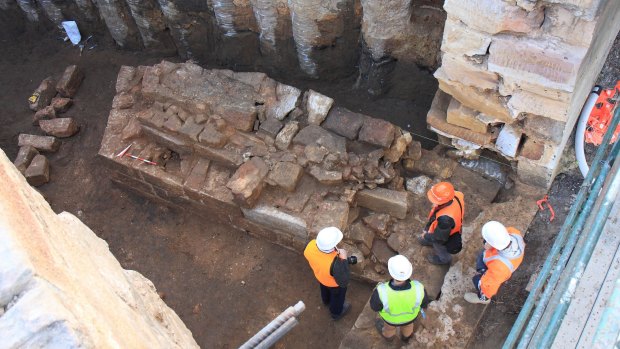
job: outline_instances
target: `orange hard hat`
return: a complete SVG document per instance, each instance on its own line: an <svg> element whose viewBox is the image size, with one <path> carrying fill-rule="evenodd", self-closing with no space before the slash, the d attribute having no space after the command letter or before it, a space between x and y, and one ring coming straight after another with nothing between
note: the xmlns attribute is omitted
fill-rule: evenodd
<svg viewBox="0 0 620 349"><path fill-rule="evenodd" d="M453 185L447 182L441 182L432 186L430 190L426 193L428 198L433 204L437 205L441 205L446 203L450 201L454 198L455 194Z"/></svg>

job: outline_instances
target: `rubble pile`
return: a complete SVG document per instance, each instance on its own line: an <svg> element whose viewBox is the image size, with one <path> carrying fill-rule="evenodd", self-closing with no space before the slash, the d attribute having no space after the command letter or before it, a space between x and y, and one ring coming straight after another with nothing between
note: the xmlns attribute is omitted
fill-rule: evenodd
<svg viewBox="0 0 620 349"><path fill-rule="evenodd" d="M30 185L39 186L48 182L50 177L49 161L41 152L53 153L59 149L60 145L58 138L67 138L73 136L79 131L79 127L72 117L57 117L64 113L72 106L74 97L83 79L84 75L76 65L71 65L66 68L62 76L57 82L51 77L44 79L28 99L30 109L35 112L33 119L33 125L38 126L47 136L27 134L20 134L18 138L19 151L14 164L26 178Z"/></svg>

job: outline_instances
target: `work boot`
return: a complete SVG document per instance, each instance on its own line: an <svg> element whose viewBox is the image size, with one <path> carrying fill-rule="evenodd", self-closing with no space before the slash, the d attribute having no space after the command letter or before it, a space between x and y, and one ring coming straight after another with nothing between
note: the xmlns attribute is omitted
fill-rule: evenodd
<svg viewBox="0 0 620 349"><path fill-rule="evenodd" d="M445 263L440 260L438 256L433 254L429 254L428 256L427 254L427 261L435 265L448 265L451 263Z"/></svg>
<svg viewBox="0 0 620 349"><path fill-rule="evenodd" d="M422 237L418 237L417 240L418 243L423 246L430 247L432 246L432 242L427 241L426 239Z"/></svg>
<svg viewBox="0 0 620 349"><path fill-rule="evenodd" d="M332 319L335 321L339 320L347 314L351 308L351 304L349 302L345 302L342 309L341 313L337 315L332 314Z"/></svg>
<svg viewBox="0 0 620 349"><path fill-rule="evenodd" d="M375 323L375 327L380 335L388 342L392 342L395 336L396 335L394 335L390 337L385 337L383 334L384 321L381 319L376 319Z"/></svg>
<svg viewBox="0 0 620 349"><path fill-rule="evenodd" d="M464 298L467 302L474 304L489 304L491 300L485 297L484 296L484 300L479 297L478 294L470 292L466 292L468 293L465 293Z"/></svg>
<svg viewBox="0 0 620 349"><path fill-rule="evenodd" d="M401 337L400 338L403 343L408 344L413 336L413 334L407 337L405 337L401 335Z"/></svg>

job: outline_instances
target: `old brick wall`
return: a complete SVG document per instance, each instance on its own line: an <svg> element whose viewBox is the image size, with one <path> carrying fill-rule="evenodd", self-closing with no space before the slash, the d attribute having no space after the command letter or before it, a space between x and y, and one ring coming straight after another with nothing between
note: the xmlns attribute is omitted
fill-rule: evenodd
<svg viewBox="0 0 620 349"><path fill-rule="evenodd" d="M481 148L494 150L508 159L513 160L522 179L541 186L548 186L555 176L562 153L587 95L614 39L620 28L620 4L616 1L593 0L589 1L509 1L447 0L444 7L448 14L442 45L442 64L435 74L440 87L427 120L430 127L443 136L468 142L452 142L456 146L474 152Z"/></svg>

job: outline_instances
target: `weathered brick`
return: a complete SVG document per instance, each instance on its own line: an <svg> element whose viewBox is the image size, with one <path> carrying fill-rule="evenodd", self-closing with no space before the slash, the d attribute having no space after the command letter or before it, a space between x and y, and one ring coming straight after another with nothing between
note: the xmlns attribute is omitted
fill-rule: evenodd
<svg viewBox="0 0 620 349"><path fill-rule="evenodd" d="M56 86L56 89L61 96L66 97L72 98L76 93L81 83L84 78L84 75L77 65L71 65L66 68L62 76L59 80Z"/></svg>
<svg viewBox="0 0 620 349"><path fill-rule="evenodd" d="M576 16L574 12L563 6L550 6L545 8L545 21L542 27L544 31L561 39L571 45L585 47L589 47L592 41L597 22L596 20L588 20L581 16Z"/></svg>
<svg viewBox="0 0 620 349"><path fill-rule="evenodd" d="M534 135L538 138L550 141L555 144L559 144L561 141L564 134L565 127L565 123L544 117L530 114L524 118L524 133Z"/></svg>
<svg viewBox="0 0 620 349"><path fill-rule="evenodd" d="M213 125L207 124L202 131L198 137L199 142L212 147L219 148L223 147L226 143L228 138L223 134L218 131Z"/></svg>
<svg viewBox="0 0 620 349"><path fill-rule="evenodd" d="M342 172L338 171L331 171L323 169L318 166L312 166L309 172L311 175L321 183L327 185L336 185L342 183L343 177Z"/></svg>
<svg viewBox="0 0 620 349"><path fill-rule="evenodd" d="M40 120L39 124L42 130L48 135L57 137L62 138L70 137L78 132L79 128L73 118L55 118L57 119L45 120Z"/></svg>
<svg viewBox="0 0 620 349"><path fill-rule="evenodd" d="M297 121L293 121L286 124L278 134L276 137L275 144L278 149L283 150L287 150L293 139L297 133L299 129L299 125Z"/></svg>
<svg viewBox="0 0 620 349"><path fill-rule="evenodd" d="M405 218L410 208L409 206L410 202L409 195L407 192L397 191L381 188L377 188L375 189L365 189L358 192L356 197L357 203L360 206L368 208L376 212L385 213L397 218L401 219Z"/></svg>
<svg viewBox="0 0 620 349"><path fill-rule="evenodd" d="M132 86L133 88L132 81L136 73L137 69L131 66L121 66L117 78L115 88L117 93L125 92L129 91Z"/></svg>
<svg viewBox="0 0 620 349"><path fill-rule="evenodd" d="M478 65L463 59L461 54L457 55L449 54L444 54L442 57L442 65L439 69L447 76L449 80L456 81L468 86L472 86L480 89L487 90L497 89L499 81L499 77L496 73L488 71L486 67L482 64Z"/></svg>
<svg viewBox="0 0 620 349"><path fill-rule="evenodd" d="M531 11L526 11L519 7L503 1L487 0L445 0L444 7L449 17L457 18L468 26L472 28L492 34L507 31L507 32L528 33L540 27L544 19L544 11L542 7L535 8Z"/></svg>
<svg viewBox="0 0 620 349"><path fill-rule="evenodd" d="M199 158L186 178L183 184L185 188L195 191L201 190L206 178L210 163L210 161L203 158Z"/></svg>
<svg viewBox="0 0 620 349"><path fill-rule="evenodd" d="M33 146L29 145L25 145L20 148L16 157L15 161L13 163L20 172L24 174L26 169L30 164L33 158L37 155L39 155L39 152Z"/></svg>
<svg viewBox="0 0 620 349"><path fill-rule="evenodd" d="M553 100L542 96L524 91L515 91L507 104L512 114L516 117L523 113L529 113L544 116L558 121L565 122L567 119L568 110L571 104L561 101Z"/></svg>
<svg viewBox="0 0 620 349"><path fill-rule="evenodd" d="M204 126L200 124L196 123L193 117L188 117L185 121L183 125L179 129L179 133L186 135L188 137L194 141L198 141L200 133L203 132Z"/></svg>
<svg viewBox="0 0 620 349"><path fill-rule="evenodd" d="M330 132L317 125L308 125L297 133L297 134L293 139L293 144L308 146L313 144L325 147L332 154L346 154L346 139Z"/></svg>
<svg viewBox="0 0 620 349"><path fill-rule="evenodd" d="M335 101L331 98L323 95L310 89L307 93L307 100L306 109L308 112L308 123L315 125L320 125L325 119L328 113L334 102Z"/></svg>
<svg viewBox="0 0 620 349"><path fill-rule="evenodd" d="M384 120L367 117L364 121L361 129L359 133L359 140L365 142L385 148L389 148L392 143L394 135L395 126L389 122Z"/></svg>
<svg viewBox="0 0 620 349"><path fill-rule="evenodd" d="M261 123L259 129L259 133L265 134L274 139L283 127L283 123L280 121L274 118L268 118L263 122Z"/></svg>
<svg viewBox="0 0 620 349"><path fill-rule="evenodd" d="M303 168L295 163L287 162L277 162L273 169L269 172L268 179L276 185L280 187L289 192L294 192L297 185L304 173Z"/></svg>
<svg viewBox="0 0 620 349"><path fill-rule="evenodd" d="M441 48L442 51L454 54L463 54L467 56L481 55L485 55L491 42L491 37L489 34L474 30L464 24L459 20L453 17L449 16L445 23L442 43Z"/></svg>
<svg viewBox="0 0 620 349"><path fill-rule="evenodd" d="M48 182L50 177L49 170L49 163L46 157L42 155L36 155L32 160L30 164L26 169L24 174L29 184L33 186L39 186Z"/></svg>
<svg viewBox="0 0 620 349"><path fill-rule="evenodd" d="M34 114L33 119L33 125L39 125L40 120L47 120L52 119L56 117L56 112L53 106L48 106L41 109Z"/></svg>
<svg viewBox="0 0 620 349"><path fill-rule="evenodd" d="M374 231L369 228L361 222L357 222L350 226L347 232L345 232L345 239L346 239L355 243L359 243L365 245L367 249L371 249L374 241L375 235Z"/></svg>
<svg viewBox="0 0 620 349"><path fill-rule="evenodd" d="M51 77L47 77L49 78L44 79L31 95L28 100L30 109L36 111L40 110L49 105L52 99L56 95L55 80Z"/></svg>
<svg viewBox="0 0 620 349"><path fill-rule="evenodd" d="M483 133L483 134L488 132L488 124L485 123L477 119L478 112L472 109L462 105L459 101L453 98L449 105L447 112L447 117L446 121L451 124L465 128L476 132Z"/></svg>
<svg viewBox="0 0 620 349"><path fill-rule="evenodd" d="M586 48L571 46L547 40L509 37L495 37L491 45L488 63L489 70L516 80L525 80L546 87L570 92L574 90L579 69L587 51Z"/></svg>
<svg viewBox="0 0 620 349"><path fill-rule="evenodd" d="M29 145L35 148L40 151L45 152L54 152L58 150L60 143L55 137L47 136L42 136L26 134L20 134L18 137L18 144L20 147L24 146Z"/></svg>
<svg viewBox="0 0 620 349"><path fill-rule="evenodd" d="M241 206L250 208L254 206L260 195L264 186L264 179L268 172L268 167L262 159L254 157L240 166L226 185L233 193L235 201Z"/></svg>
<svg viewBox="0 0 620 349"><path fill-rule="evenodd" d="M125 92L121 92L114 97L112 103L112 108L117 109L126 109L130 108L134 105L135 101L134 95L130 93Z"/></svg>
<svg viewBox="0 0 620 349"><path fill-rule="evenodd" d="M266 206L258 206L251 209L242 208L243 213L246 218L251 221L261 225L271 230L278 230L289 234L293 234L298 238L306 240L308 236L307 225L306 221L300 217L294 216L272 207Z"/></svg>
<svg viewBox="0 0 620 349"><path fill-rule="evenodd" d="M524 140L519 153L520 156L527 158L531 160L540 160L544 154L545 146L543 142L533 139L528 137Z"/></svg>
<svg viewBox="0 0 620 349"><path fill-rule="evenodd" d="M348 139L355 140L358 136L359 131L363 125L364 121L368 117L362 114L356 113L342 107L333 107L329 112L326 119L322 124L322 127Z"/></svg>
<svg viewBox="0 0 620 349"><path fill-rule="evenodd" d="M52 99L51 104L56 113L63 113L67 111L72 105L73 103L72 99L68 98L60 97L56 97Z"/></svg>
<svg viewBox="0 0 620 349"><path fill-rule="evenodd" d="M318 210L315 215L311 231L315 236L321 229L332 226L339 228L343 232L347 225L349 210L349 206L346 202L338 201L323 201L319 206Z"/></svg>
<svg viewBox="0 0 620 349"><path fill-rule="evenodd" d="M241 131L248 132L252 132L258 114L256 108L248 103L247 101L238 101L235 103L224 104L222 100L220 103L215 106L214 111L229 123L233 127Z"/></svg>

